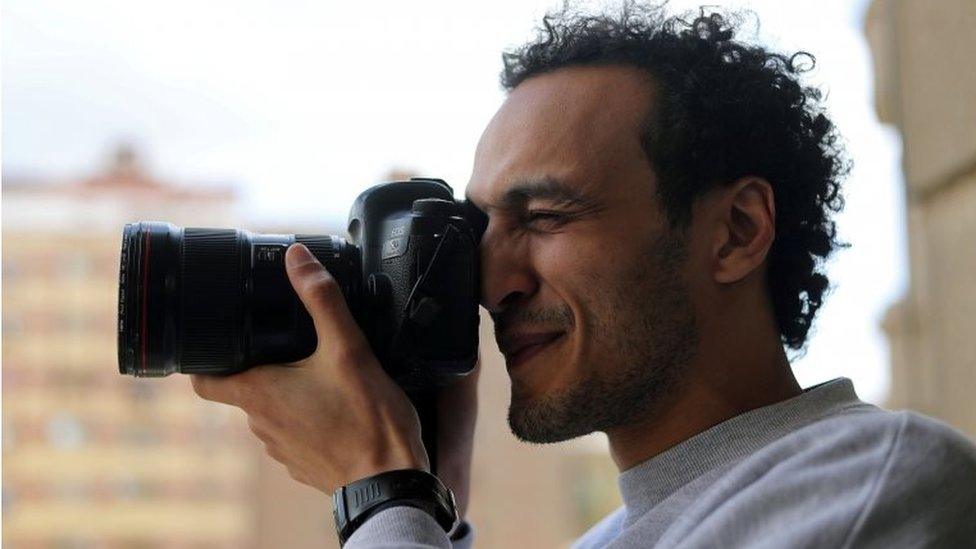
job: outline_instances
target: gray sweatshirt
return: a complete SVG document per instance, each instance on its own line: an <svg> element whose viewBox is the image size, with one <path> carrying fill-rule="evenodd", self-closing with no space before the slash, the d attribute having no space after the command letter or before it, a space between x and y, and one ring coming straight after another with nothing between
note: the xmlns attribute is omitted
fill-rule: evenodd
<svg viewBox="0 0 976 549"><path fill-rule="evenodd" d="M575 548L700 547L976 547L976 446L953 428L912 412L888 412L858 400L849 379L839 379L809 389L795 398L744 413L717 425L622 473L618 481L624 505L595 525L574 544ZM347 541L346 548L453 547L431 516L409 507L392 507L371 518ZM458 549L471 547L472 531L452 545Z"/></svg>

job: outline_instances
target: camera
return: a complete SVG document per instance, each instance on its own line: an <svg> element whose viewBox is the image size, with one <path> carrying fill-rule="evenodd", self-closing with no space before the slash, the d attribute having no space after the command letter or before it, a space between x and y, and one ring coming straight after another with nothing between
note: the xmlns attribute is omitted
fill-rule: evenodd
<svg viewBox="0 0 976 549"><path fill-rule="evenodd" d="M130 223L124 227L121 250L118 307L118 353L120 374L154 378L175 373L232 374L260 364L292 362L309 356L319 344L310 316L292 288L284 267L285 250L293 243L304 243L337 281L353 315L385 370L407 391L437 388L471 371L477 359L480 214L463 201L455 201L450 185L439 179L416 178L406 181L379 184L361 193L350 210L347 239L332 235L292 234L260 234L238 229L182 228L163 222Z"/></svg>

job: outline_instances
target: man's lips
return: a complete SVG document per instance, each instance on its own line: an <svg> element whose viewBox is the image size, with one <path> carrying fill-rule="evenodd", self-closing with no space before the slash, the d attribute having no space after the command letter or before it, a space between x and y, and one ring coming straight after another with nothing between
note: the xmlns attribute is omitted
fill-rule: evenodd
<svg viewBox="0 0 976 549"><path fill-rule="evenodd" d="M509 369L516 367L520 363L524 362L541 350L548 344L563 336L563 332L549 332L547 333L530 333L514 334L504 337L500 347L507 360Z"/></svg>

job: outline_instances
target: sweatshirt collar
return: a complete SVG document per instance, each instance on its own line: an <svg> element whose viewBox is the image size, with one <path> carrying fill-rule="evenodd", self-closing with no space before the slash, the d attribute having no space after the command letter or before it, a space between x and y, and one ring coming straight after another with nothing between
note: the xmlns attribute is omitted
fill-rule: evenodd
<svg viewBox="0 0 976 549"><path fill-rule="evenodd" d="M801 394L787 400L752 410L726 420L621 473L617 479L628 518L641 516L683 486L706 472L738 461L781 437L821 418L832 415L850 407L869 406L858 399L850 379L839 378L807 389Z"/></svg>

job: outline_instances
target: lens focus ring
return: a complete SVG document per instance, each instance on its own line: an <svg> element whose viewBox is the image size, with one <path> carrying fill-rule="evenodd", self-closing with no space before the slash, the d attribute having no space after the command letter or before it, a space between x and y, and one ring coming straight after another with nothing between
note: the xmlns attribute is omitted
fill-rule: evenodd
<svg viewBox="0 0 976 549"><path fill-rule="evenodd" d="M181 271L183 283L181 338L183 345L180 361L182 372L188 373L218 369L230 369L237 366L237 357L240 351L241 299L241 287L242 281L240 236L237 230L186 228L184 234Z"/></svg>
<svg viewBox="0 0 976 549"><path fill-rule="evenodd" d="M338 257L339 249L336 237L329 235L319 235L295 234L295 242L304 244L309 250L321 263L326 264L334 259Z"/></svg>

